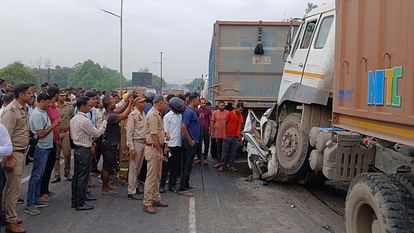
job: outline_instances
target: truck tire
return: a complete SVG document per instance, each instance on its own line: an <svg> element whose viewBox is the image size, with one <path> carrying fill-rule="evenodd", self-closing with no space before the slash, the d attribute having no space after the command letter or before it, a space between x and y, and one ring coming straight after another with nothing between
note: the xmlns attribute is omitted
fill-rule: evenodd
<svg viewBox="0 0 414 233"><path fill-rule="evenodd" d="M380 173L362 173L354 178L351 183L346 200L345 216L346 224L346 233L408 233L413 232L414 224L411 214L414 207L413 200L408 192L393 178Z"/></svg>
<svg viewBox="0 0 414 233"><path fill-rule="evenodd" d="M280 165L282 172L289 176L291 178L300 176L305 174L309 170L309 166L308 155L309 157L308 148L309 148L308 135L304 131L301 126L301 115L298 113L290 113L283 121L277 133L276 142L276 154L278 162Z"/></svg>

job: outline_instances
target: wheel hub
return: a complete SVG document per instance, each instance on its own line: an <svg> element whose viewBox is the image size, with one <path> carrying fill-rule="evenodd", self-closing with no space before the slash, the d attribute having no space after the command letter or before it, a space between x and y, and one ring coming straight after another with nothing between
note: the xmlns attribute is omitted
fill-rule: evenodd
<svg viewBox="0 0 414 233"><path fill-rule="evenodd" d="M290 128L283 133L282 138L282 150L287 157L290 157L296 152L298 144L298 135L297 131L293 128Z"/></svg>

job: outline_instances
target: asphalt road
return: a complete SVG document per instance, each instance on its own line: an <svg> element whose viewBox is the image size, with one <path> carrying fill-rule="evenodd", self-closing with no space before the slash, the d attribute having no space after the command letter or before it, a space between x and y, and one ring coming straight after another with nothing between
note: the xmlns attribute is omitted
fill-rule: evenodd
<svg viewBox="0 0 414 233"><path fill-rule="evenodd" d="M200 165L196 165L193 171L191 185L196 187L193 198L189 198L169 192L162 194L162 198L169 203L169 208L158 208L156 216L143 213L141 201L127 199L127 186L116 186L119 192L118 196L101 196L99 187L91 188L92 194L98 198L94 203L96 208L91 211L79 212L70 208L70 199L71 191L70 182L64 180L56 184L51 184L51 190L57 194L52 197L50 206L41 210L41 214L37 216L30 216L24 213L24 205L18 205L18 212L23 221L23 227L30 233L109 233L116 232L131 233L135 232L156 233L172 232L189 233L201 232L208 233L230 233L239 232L272 233L285 232L304 233L345 232L343 215L337 211L308 189L300 185L289 185L274 183L264 185L261 181L248 182L245 177L249 174L246 163L238 163L239 172L230 172L218 173L211 165L204 169L205 191L202 190ZM343 195L329 194L339 201L336 205L343 206ZM27 182L22 184L22 197L26 197ZM93 178L94 183L99 184L97 178ZM27 174L31 171L28 166Z"/></svg>

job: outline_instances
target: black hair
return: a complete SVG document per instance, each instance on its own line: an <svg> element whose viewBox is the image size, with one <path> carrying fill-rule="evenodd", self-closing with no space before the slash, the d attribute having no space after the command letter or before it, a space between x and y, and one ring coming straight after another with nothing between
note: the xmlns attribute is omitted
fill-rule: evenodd
<svg viewBox="0 0 414 233"><path fill-rule="evenodd" d="M19 98L20 94L24 94L30 87L30 85L28 84L17 84L14 88L13 90L14 94L14 95L16 99Z"/></svg>
<svg viewBox="0 0 414 233"><path fill-rule="evenodd" d="M54 86L50 86L47 91L47 93L50 97L51 98L52 98L59 94L60 93L60 89Z"/></svg>
<svg viewBox="0 0 414 233"><path fill-rule="evenodd" d="M180 95L177 95L177 97L183 100L184 102L186 98L186 96L182 94L178 94Z"/></svg>
<svg viewBox="0 0 414 233"><path fill-rule="evenodd" d="M97 96L97 92L93 90L89 90L85 92L84 95L85 96L89 97L87 98L92 98Z"/></svg>
<svg viewBox="0 0 414 233"><path fill-rule="evenodd" d="M217 104L218 104L218 105L222 103L224 104L226 103L222 100L219 100Z"/></svg>
<svg viewBox="0 0 414 233"><path fill-rule="evenodd" d="M104 97L102 101L103 103L104 108L107 110L109 106L111 98L111 97L112 96L108 95Z"/></svg>
<svg viewBox="0 0 414 233"><path fill-rule="evenodd" d="M167 95L166 100L168 103L170 99L176 96L172 94L168 94L170 95Z"/></svg>
<svg viewBox="0 0 414 233"><path fill-rule="evenodd" d="M42 101L43 100L49 100L51 99L49 95L50 94L44 93L40 93L37 97L37 101L38 103Z"/></svg>
<svg viewBox="0 0 414 233"><path fill-rule="evenodd" d="M85 96L81 96L77 98L76 102L76 106L78 110L82 107L81 106L87 105L89 100L89 97Z"/></svg>
<svg viewBox="0 0 414 233"><path fill-rule="evenodd" d="M190 102L200 96L199 95L199 94L195 92L193 92L189 94L189 102Z"/></svg>
<svg viewBox="0 0 414 233"><path fill-rule="evenodd" d="M9 92L5 94L2 99L3 100L3 104L7 104L13 101L14 99L14 93L10 92Z"/></svg>
<svg viewBox="0 0 414 233"><path fill-rule="evenodd" d="M244 108L243 105L243 103L238 103L236 106L236 108Z"/></svg>

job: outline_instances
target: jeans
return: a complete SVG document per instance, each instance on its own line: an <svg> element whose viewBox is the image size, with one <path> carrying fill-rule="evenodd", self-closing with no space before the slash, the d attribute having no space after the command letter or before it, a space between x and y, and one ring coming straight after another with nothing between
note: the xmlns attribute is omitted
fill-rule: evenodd
<svg viewBox="0 0 414 233"><path fill-rule="evenodd" d="M201 129L201 132L200 143L198 143L197 150L198 159L202 159L207 160L208 158L209 147L210 141L209 130L207 129ZM203 142L204 144L204 149L203 156L201 156L202 146Z"/></svg>
<svg viewBox="0 0 414 233"><path fill-rule="evenodd" d="M27 200L27 205L29 206L34 205L39 202L40 194L41 179L43 175L46 165L48 159L51 151L51 149L43 149L37 146L36 147L34 153L34 158L32 170L30 178L28 187Z"/></svg>
<svg viewBox="0 0 414 233"><path fill-rule="evenodd" d="M88 179L90 171L92 159L91 158L91 148L83 147L79 146L75 146L74 151L74 174L72 180L72 206L76 207L80 207L84 205L86 192L87 188Z"/></svg>
<svg viewBox="0 0 414 233"><path fill-rule="evenodd" d="M185 140L184 139L182 143L183 147L183 168L181 176L182 177L181 179L180 190L186 190L190 187L189 182L195 155L197 147L197 143L192 146Z"/></svg>
<svg viewBox="0 0 414 233"><path fill-rule="evenodd" d="M223 165L232 165L234 160L237 153L238 139L238 137L225 137L223 143L223 147L221 163Z"/></svg>
<svg viewBox="0 0 414 233"><path fill-rule="evenodd" d="M215 139L216 145L216 159L219 163L220 162L223 156L222 153L223 153L222 151L223 147L223 143L224 139L222 138L217 138Z"/></svg>
<svg viewBox="0 0 414 233"><path fill-rule="evenodd" d="M50 152L45 166L43 175L42 175L40 191L40 195L49 194L49 185L52 172L55 164L57 147L57 143L54 142L53 144L53 148Z"/></svg>

